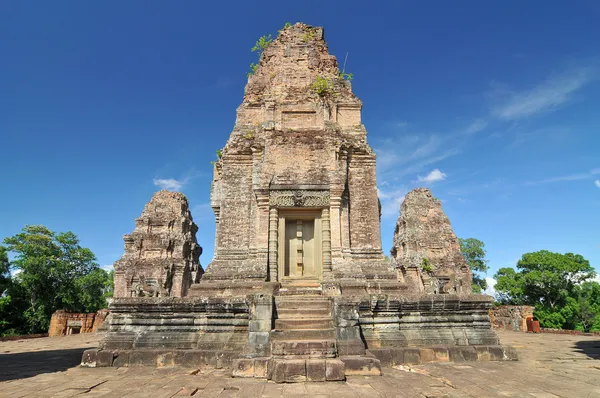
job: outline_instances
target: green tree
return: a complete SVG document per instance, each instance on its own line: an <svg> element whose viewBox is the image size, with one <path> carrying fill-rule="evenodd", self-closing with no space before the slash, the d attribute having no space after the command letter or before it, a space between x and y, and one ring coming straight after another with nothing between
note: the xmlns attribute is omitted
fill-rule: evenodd
<svg viewBox="0 0 600 398"><path fill-rule="evenodd" d="M28 225L18 234L4 240L8 251L14 253L14 259L10 264L18 272L13 279L14 288L11 300L17 298L26 300L26 306L22 313L26 325L20 325L23 333L35 333L47 330L52 313L59 309L74 311L94 311L99 304L86 295L91 296L97 293L97 286L106 282L99 281L109 279L105 271L104 276L98 270L95 255L88 249L81 246L76 235L72 232L56 233L41 225Z"/></svg>
<svg viewBox="0 0 600 398"><path fill-rule="evenodd" d="M596 318L592 298L594 294L594 285L584 283L595 276L594 269L583 256L570 253L563 254L542 250L537 252L524 254L517 264L518 271L511 268L502 268L494 276L497 281L495 288L498 292L502 302L513 304L526 304L535 306L535 315L543 327L560 328L591 328Z"/></svg>
<svg viewBox="0 0 600 398"><path fill-rule="evenodd" d="M10 269L10 265L8 257L8 253L5 247L0 246L0 298L8 288L11 281Z"/></svg>
<svg viewBox="0 0 600 398"><path fill-rule="evenodd" d="M474 293L480 293L487 288L487 283L484 276L488 269L488 261L485 257L486 255L485 244L480 240L473 238L462 239L459 239L461 252L470 268L473 272L473 281L472 288Z"/></svg>

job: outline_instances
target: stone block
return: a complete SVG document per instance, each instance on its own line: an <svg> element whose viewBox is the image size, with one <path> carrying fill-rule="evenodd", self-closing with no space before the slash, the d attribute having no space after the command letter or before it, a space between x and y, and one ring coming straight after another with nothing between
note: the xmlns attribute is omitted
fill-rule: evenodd
<svg viewBox="0 0 600 398"><path fill-rule="evenodd" d="M110 367L113 365L113 361L115 356L113 351L107 350L99 350L96 356L96 366L99 367Z"/></svg>
<svg viewBox="0 0 600 398"><path fill-rule="evenodd" d="M96 367L96 365L98 350L96 349L87 349L89 350L85 350L82 356L81 366L86 367Z"/></svg>
<svg viewBox="0 0 600 398"><path fill-rule="evenodd" d="M421 363L420 354L420 349L418 348L404 348L403 351L404 351L403 356L403 363L408 364L419 364Z"/></svg>
<svg viewBox="0 0 600 398"><path fill-rule="evenodd" d="M115 357L114 357L112 366L115 367L125 367L129 366L129 356L131 354L127 351L115 351L114 353Z"/></svg>
<svg viewBox="0 0 600 398"><path fill-rule="evenodd" d="M301 382L306 381L306 361L303 359L278 359L272 361L273 370L269 372L270 378L277 383L292 382Z"/></svg>
<svg viewBox="0 0 600 398"><path fill-rule="evenodd" d="M254 377L259 378L267 378L268 372L268 367L270 360L270 358L255 358L254 363Z"/></svg>
<svg viewBox="0 0 600 398"><path fill-rule="evenodd" d="M471 346L462 346L461 345L460 350L461 355L465 361L475 361L478 359L478 355L476 350L475 347Z"/></svg>
<svg viewBox="0 0 600 398"><path fill-rule="evenodd" d="M420 348L419 352L420 360L421 363L425 363L434 362L436 358L435 359L435 354L434 350L427 348Z"/></svg>
<svg viewBox="0 0 600 398"><path fill-rule="evenodd" d="M249 321L248 326L248 331L251 332L265 332L269 333L272 328L271 325L271 321L272 320L269 319L265 320L253 320Z"/></svg>
<svg viewBox="0 0 600 398"><path fill-rule="evenodd" d="M345 367L344 362L338 359L326 359L326 381L341 381L345 380Z"/></svg>
<svg viewBox="0 0 600 398"><path fill-rule="evenodd" d="M491 360L491 356L487 346L476 346L474 347L475 349L477 358L476 359L480 361L487 361Z"/></svg>
<svg viewBox="0 0 600 398"><path fill-rule="evenodd" d="M326 361L323 359L307 359L306 362L306 371L307 381L326 381Z"/></svg>
<svg viewBox="0 0 600 398"><path fill-rule="evenodd" d="M158 351L152 350L147 350L143 351L135 351L131 352L129 360L129 366L150 366L154 367L156 366Z"/></svg>
<svg viewBox="0 0 600 398"><path fill-rule="evenodd" d="M395 365L399 365L404 364L404 349L402 348L393 348L395 349L390 349L390 351L392 358L392 364ZM384 366L388 366L386 365L384 364Z"/></svg>
<svg viewBox="0 0 600 398"><path fill-rule="evenodd" d="M338 355L342 356L343 355L364 355L366 351L364 344L361 340L337 340L337 345Z"/></svg>
<svg viewBox="0 0 600 398"><path fill-rule="evenodd" d="M394 363L392 352L396 350L394 349L372 349L368 350L368 352L378 359L383 366L392 366Z"/></svg>
<svg viewBox="0 0 600 398"><path fill-rule="evenodd" d="M172 351L169 351L160 353L157 354L156 365L158 367L171 367L175 366L175 356L173 352Z"/></svg>
<svg viewBox="0 0 600 398"><path fill-rule="evenodd" d="M232 367L232 376L235 377L247 378L251 378L255 376L255 359L250 359L244 358L242 359L238 359L234 360Z"/></svg>
<svg viewBox="0 0 600 398"><path fill-rule="evenodd" d="M488 349L490 360L499 361L504 360L505 358L503 347L499 346L489 346Z"/></svg>
<svg viewBox="0 0 600 398"><path fill-rule="evenodd" d="M340 357L340 360L344 363L345 371L346 376L352 375L375 376L379 376L382 374L381 367L381 363L379 359L373 357L361 356L346 356L344 357Z"/></svg>
<svg viewBox="0 0 600 398"><path fill-rule="evenodd" d="M435 361L438 362L446 362L450 361L448 347L444 346L440 346L436 347L432 347L433 353L434 351Z"/></svg>

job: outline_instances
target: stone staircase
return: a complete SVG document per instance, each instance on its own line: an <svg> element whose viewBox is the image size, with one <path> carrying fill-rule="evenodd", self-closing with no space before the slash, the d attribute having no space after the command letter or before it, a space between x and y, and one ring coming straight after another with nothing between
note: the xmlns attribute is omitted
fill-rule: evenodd
<svg viewBox="0 0 600 398"><path fill-rule="evenodd" d="M336 340L333 316L332 299L321 295L322 291L320 285L303 284L283 286L275 298L274 321L274 328L270 333L272 362L268 378L276 382L324 381L345 380L344 363L337 358Z"/></svg>
<svg viewBox="0 0 600 398"><path fill-rule="evenodd" d="M321 284L297 283L298 284L283 285L276 296L273 311L273 328L270 333L271 356L268 358L240 359L234 367L234 377L265 377L276 382L331 381L345 380L346 374L357 374L380 375L381 369L378 360L373 357L357 356L339 357L336 340L336 327L334 321L333 298L322 295Z"/></svg>

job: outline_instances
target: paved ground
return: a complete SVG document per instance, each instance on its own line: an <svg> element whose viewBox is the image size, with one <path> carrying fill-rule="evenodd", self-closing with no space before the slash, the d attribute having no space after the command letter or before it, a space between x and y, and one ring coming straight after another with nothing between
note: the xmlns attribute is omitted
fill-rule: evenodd
<svg viewBox="0 0 600 398"><path fill-rule="evenodd" d="M600 338L549 334L538 335L500 331L501 342L517 347L521 360L517 362L485 362L462 364L444 363L384 370L386 375L379 377L354 376L343 382L288 384L282 385L262 380L229 378L227 370L198 369L110 368L81 368L77 366L84 349L95 346L100 336L94 334L0 342L0 397L68 397L80 395L84 397L151 397L155 398L180 396L211 397L288 397L309 395L313 398L328 397L506 397L600 397Z"/></svg>

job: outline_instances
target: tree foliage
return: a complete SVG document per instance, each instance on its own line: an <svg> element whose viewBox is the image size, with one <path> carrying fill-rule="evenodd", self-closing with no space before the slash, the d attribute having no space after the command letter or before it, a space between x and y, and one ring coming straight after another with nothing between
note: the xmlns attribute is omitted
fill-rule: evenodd
<svg viewBox="0 0 600 398"><path fill-rule="evenodd" d="M474 293L480 293L487 288L487 283L484 276L483 276L478 273L482 273L485 275L488 269L485 246L483 242L474 238L469 238L465 239L459 238L460 248L462 254L473 273L473 281L472 288Z"/></svg>
<svg viewBox="0 0 600 398"><path fill-rule="evenodd" d="M507 304L526 305L535 305L535 315L543 327L556 328L578 329L588 331L594 328L600 329L600 284L588 280L595 276L594 269L583 256L570 253L563 254L542 250L537 252L524 254L517 264L517 270L510 268L501 268L494 276L497 281L495 288L499 294L500 301Z"/></svg>
<svg viewBox="0 0 600 398"><path fill-rule="evenodd" d="M87 248L82 247L76 235L72 232L56 233L41 225L27 225L19 234L5 239L6 251L13 253L14 257L9 266L15 271L15 275L9 278L8 286L0 304L0 333L9 334L38 333L47 330L52 313L59 309L63 309L76 312L94 312L106 306L105 294L110 288L109 274L97 266L95 255Z"/></svg>

